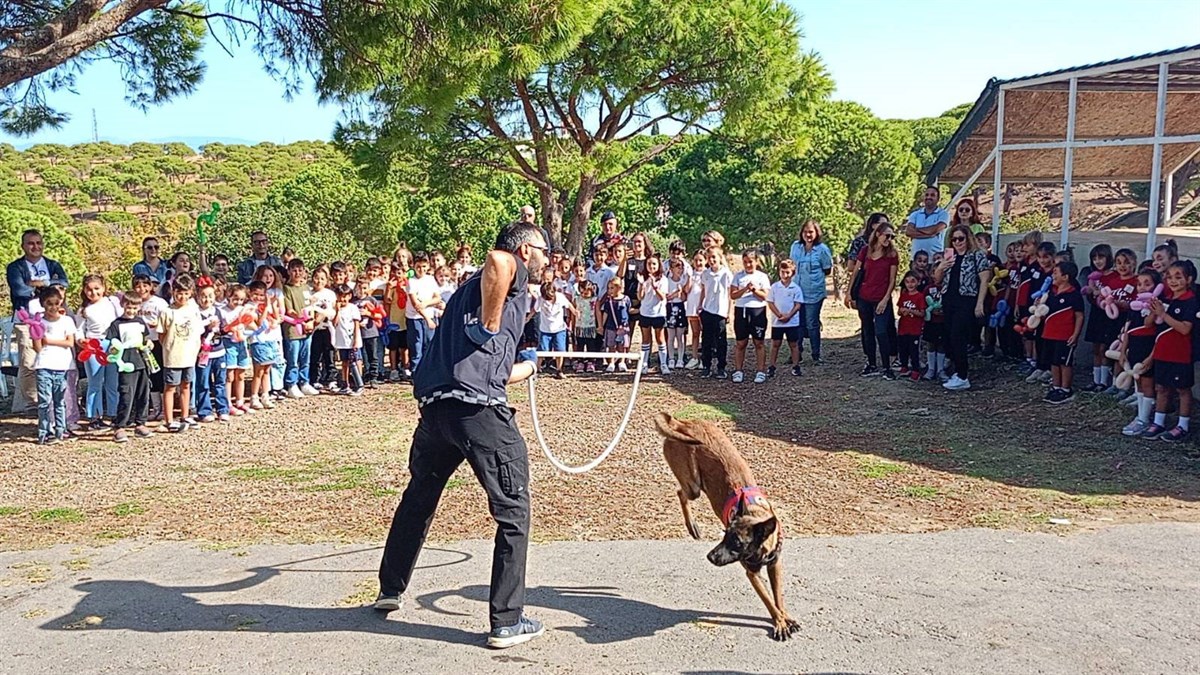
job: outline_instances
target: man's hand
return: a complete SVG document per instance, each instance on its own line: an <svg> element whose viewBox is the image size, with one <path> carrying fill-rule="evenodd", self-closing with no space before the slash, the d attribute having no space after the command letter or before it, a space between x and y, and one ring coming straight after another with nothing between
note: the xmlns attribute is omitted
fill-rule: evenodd
<svg viewBox="0 0 1200 675"><path fill-rule="evenodd" d="M489 331L480 320L476 319L467 324L464 331L468 339L476 345L481 347L498 335L498 332Z"/></svg>
<svg viewBox="0 0 1200 675"><path fill-rule="evenodd" d="M538 357L536 348L529 348L518 352L516 359L517 363L528 362L533 364L536 371Z"/></svg>

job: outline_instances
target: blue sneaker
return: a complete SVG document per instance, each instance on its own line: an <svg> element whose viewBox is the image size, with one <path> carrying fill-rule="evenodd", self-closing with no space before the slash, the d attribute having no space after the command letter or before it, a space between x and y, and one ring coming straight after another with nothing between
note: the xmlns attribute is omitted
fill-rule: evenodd
<svg viewBox="0 0 1200 675"><path fill-rule="evenodd" d="M521 619L514 625L493 629L489 634L487 643L489 647L500 649L511 647L526 642L543 634L544 628L541 622L522 615Z"/></svg>

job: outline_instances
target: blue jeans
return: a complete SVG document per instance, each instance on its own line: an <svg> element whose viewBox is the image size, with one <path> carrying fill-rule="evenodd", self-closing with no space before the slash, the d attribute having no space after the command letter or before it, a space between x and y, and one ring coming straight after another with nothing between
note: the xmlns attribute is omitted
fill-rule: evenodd
<svg viewBox="0 0 1200 675"><path fill-rule="evenodd" d="M195 403L195 414L202 418L213 414L215 409L216 414L228 414L230 409L225 387L226 373L226 360L222 357L209 359L202 365L198 363L195 370L195 379L192 386L192 391Z"/></svg>
<svg viewBox="0 0 1200 675"><path fill-rule="evenodd" d="M94 358L90 358L84 364L87 377L87 388L85 398L85 414L87 418L95 420L106 416L111 418L116 416L119 396L118 389L118 371L115 362L102 367Z"/></svg>
<svg viewBox="0 0 1200 675"><path fill-rule="evenodd" d="M286 370L284 378L284 388L287 389L293 386L302 386L310 383L309 375L311 348L311 335L295 339L285 339L283 343L286 363Z"/></svg>
<svg viewBox="0 0 1200 675"><path fill-rule="evenodd" d="M415 371L426 349L432 340L434 329L428 326L424 319L419 318L409 320L407 334L410 363L410 368Z"/></svg>
<svg viewBox="0 0 1200 675"><path fill-rule="evenodd" d="M824 298L812 303L805 303L801 315L801 336L799 344L801 353L803 352L803 338L808 337L813 360L819 360L821 356L821 328L820 313L824 302Z"/></svg>
<svg viewBox="0 0 1200 675"><path fill-rule="evenodd" d="M269 387L271 391L278 391L284 389L285 376L286 370L286 361L284 351L284 342L281 338L281 340L274 342L276 357L269 371Z"/></svg>
<svg viewBox="0 0 1200 675"><path fill-rule="evenodd" d="M67 371L45 370L35 370L35 377L37 393L38 419L38 439L42 440L52 437L63 438L66 432L66 405L65 396Z"/></svg>
<svg viewBox="0 0 1200 675"><path fill-rule="evenodd" d="M567 330L552 333L540 332L540 340L539 347L540 351L565 351L567 343L566 339L567 335Z"/></svg>

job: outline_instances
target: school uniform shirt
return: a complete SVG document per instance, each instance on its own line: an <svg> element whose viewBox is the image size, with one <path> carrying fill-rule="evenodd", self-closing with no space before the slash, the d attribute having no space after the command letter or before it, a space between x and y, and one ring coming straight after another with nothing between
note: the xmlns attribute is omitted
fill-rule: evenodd
<svg viewBox="0 0 1200 675"><path fill-rule="evenodd" d="M163 349L163 367L179 369L192 367L196 364L200 350L203 325L198 307L190 300L181 307L167 307L158 316L158 329Z"/></svg>
<svg viewBox="0 0 1200 675"><path fill-rule="evenodd" d="M37 354L34 365L34 370L69 371L73 365L73 350L67 347L44 344L42 348ZM45 325L45 337L57 340L63 340L77 332L76 322L66 315L60 315L59 319L51 320L42 317Z"/></svg>
<svg viewBox="0 0 1200 675"><path fill-rule="evenodd" d="M332 346L336 349L355 349L361 345L355 343L355 326L361 324L362 316L357 306L351 303L339 309L333 323Z"/></svg>
<svg viewBox="0 0 1200 675"><path fill-rule="evenodd" d="M904 336L918 336L922 334L924 323L924 316L927 306L925 295L921 291L911 292L905 290L900 292L898 308L901 312L898 322L897 334ZM904 309L918 312L917 315L910 316L903 313Z"/></svg>
<svg viewBox="0 0 1200 675"><path fill-rule="evenodd" d="M123 311L119 305L119 300L114 296L102 298L98 301L81 309L76 317L78 329L77 334L80 339L98 339L103 338L109 326Z"/></svg>
<svg viewBox="0 0 1200 675"><path fill-rule="evenodd" d="M149 328L149 340L158 342L160 338L158 328L158 319L161 312L169 307L169 303L161 297L153 294L142 302L138 315Z"/></svg>
<svg viewBox="0 0 1200 675"><path fill-rule="evenodd" d="M1023 308L1031 304L1030 296L1034 291L1039 290L1044 278L1044 274L1036 261L1025 260L1021 264L1018 271L1018 281L1016 302L1017 306Z"/></svg>
<svg viewBox="0 0 1200 675"><path fill-rule="evenodd" d="M731 287L741 288L756 288L769 291L771 284L769 277L760 270L750 273L741 270L733 276ZM735 300L735 306L739 308L757 308L766 307L766 300L760 298L751 292L747 292Z"/></svg>
<svg viewBox="0 0 1200 675"><path fill-rule="evenodd" d="M632 311L640 312L641 293L639 291L642 275L645 269L646 259L638 259L631 257L626 260L625 269L623 276L624 282L624 291L627 297L631 299Z"/></svg>
<svg viewBox="0 0 1200 675"><path fill-rule="evenodd" d="M1164 322L1158 325L1158 332L1152 354L1154 361L1188 364L1192 362L1192 334L1184 335ZM1196 331L1197 313L1200 309L1200 304L1193 291L1189 290L1168 301L1166 313L1171 319L1193 323L1192 333Z"/></svg>
<svg viewBox="0 0 1200 675"><path fill-rule="evenodd" d="M110 325L105 337L110 340L118 340L126 347L121 360L132 365L135 371L144 370L147 366L141 348L149 342L148 337L149 329L139 317L127 318L121 315Z"/></svg>
<svg viewBox="0 0 1200 675"><path fill-rule="evenodd" d="M427 274L421 277L414 277L408 280L407 291L408 295L426 305L433 301L438 295L438 284L432 275ZM405 309L406 319L413 320L421 318L415 303L410 301L406 303Z"/></svg>
<svg viewBox="0 0 1200 675"><path fill-rule="evenodd" d="M602 266L598 269L594 266L588 267L585 275L587 280L595 284L598 296L606 295L608 284L615 275L614 270L607 266Z"/></svg>
<svg viewBox="0 0 1200 675"><path fill-rule="evenodd" d="M1120 278L1119 274L1114 274L1104 277L1103 281L1105 286L1112 290L1113 297L1119 302L1123 302L1127 303L1136 298L1137 294L1136 289L1137 277L1135 275L1125 279Z"/></svg>
<svg viewBox="0 0 1200 675"><path fill-rule="evenodd" d="M722 267L716 273L709 268L705 268L701 275L700 282L704 295L700 310L728 318L728 305L729 291L733 282L733 275L727 267Z"/></svg>
<svg viewBox="0 0 1200 675"><path fill-rule="evenodd" d="M221 338L224 325L221 320L221 313L215 305L205 309L200 309L201 325L203 326L201 338L201 348L203 354L204 345L208 345L208 358L211 359L224 357L225 353L224 343Z"/></svg>
<svg viewBox="0 0 1200 675"><path fill-rule="evenodd" d="M690 284L685 302L685 311L688 317L697 316L700 308L700 297L703 286L702 281L703 272L697 272L694 270L689 270L689 282Z"/></svg>
<svg viewBox="0 0 1200 675"><path fill-rule="evenodd" d="M805 297L801 288L795 284L784 285L781 281L776 281L769 287L767 300L784 316L796 306L805 303ZM785 321L772 317L774 327L779 328L799 327L803 312L799 311L789 319Z"/></svg>
<svg viewBox="0 0 1200 675"><path fill-rule="evenodd" d="M567 330L566 313L566 307L571 306L571 301L564 293L556 292L553 300L548 300L543 297L539 298L537 311L539 316L539 332L550 334L557 333Z"/></svg>
<svg viewBox="0 0 1200 675"><path fill-rule="evenodd" d="M667 282L667 294L677 294L666 302L669 304L684 303L686 298L681 292L684 287L687 283L687 274L683 273L677 282L668 275L666 276Z"/></svg>
<svg viewBox="0 0 1200 675"><path fill-rule="evenodd" d="M644 317L655 318L662 318L666 316L666 309L667 301L652 290L647 290L653 288L662 293L664 298L668 291L669 284L666 275L658 278L650 277L641 281L643 287L642 291L644 294L642 298L640 314Z"/></svg>
<svg viewBox="0 0 1200 675"><path fill-rule="evenodd" d="M1080 289L1072 285L1068 290L1060 292L1056 288L1052 287L1046 300L1049 312L1043 321L1042 336L1045 340L1060 341L1064 342L1070 339L1075 331L1076 313L1082 314L1084 310L1084 302Z"/></svg>

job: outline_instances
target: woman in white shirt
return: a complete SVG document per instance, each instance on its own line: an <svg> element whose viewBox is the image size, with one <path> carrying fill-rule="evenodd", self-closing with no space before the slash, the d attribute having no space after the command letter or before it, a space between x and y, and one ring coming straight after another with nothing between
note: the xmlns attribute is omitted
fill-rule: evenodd
<svg viewBox="0 0 1200 675"><path fill-rule="evenodd" d="M749 339L753 338L755 348L756 364L755 384L766 382L764 341L768 325L767 312L767 295L771 285L769 277L758 269L759 260L757 251L747 250L742 255L744 269L733 276L730 294L735 303L734 329L736 342L735 347L733 382L738 384L744 380L743 366Z"/></svg>
<svg viewBox="0 0 1200 675"><path fill-rule="evenodd" d="M650 354L656 340L660 374L669 375L671 371L667 359L665 332L669 283L663 271L661 257L657 254L651 254L646 258L637 291L640 296L640 315L639 324L641 328L642 372L646 373L649 368Z"/></svg>

